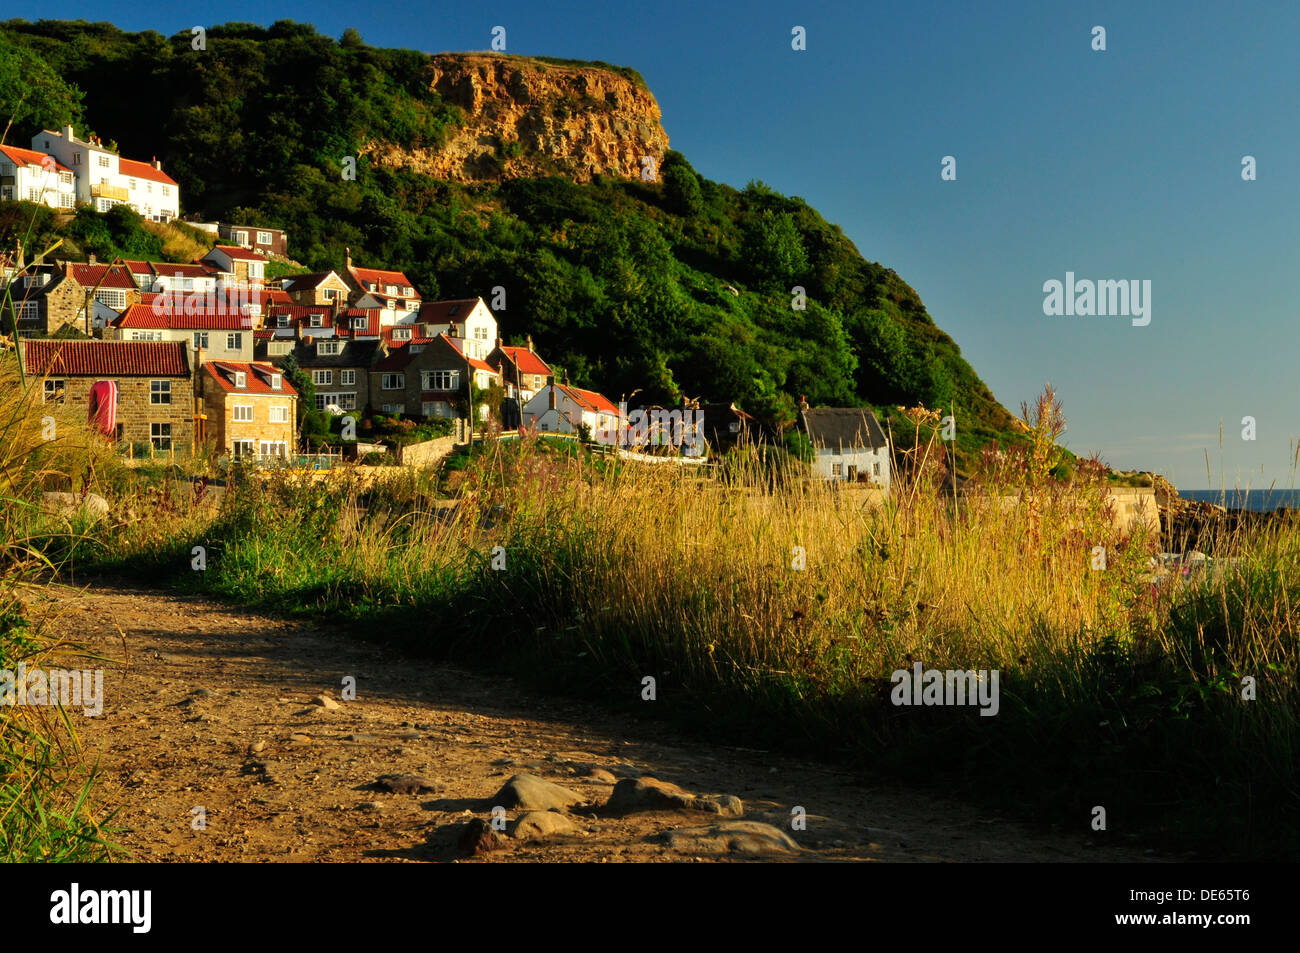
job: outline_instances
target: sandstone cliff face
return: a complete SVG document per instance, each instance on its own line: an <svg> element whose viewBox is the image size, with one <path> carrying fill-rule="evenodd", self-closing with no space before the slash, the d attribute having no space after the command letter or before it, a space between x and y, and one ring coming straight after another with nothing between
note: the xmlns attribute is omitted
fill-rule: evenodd
<svg viewBox="0 0 1300 953"><path fill-rule="evenodd" d="M373 142L367 152L381 165L417 171L446 181L469 182L546 175L561 175L583 183L596 174L630 178L641 176L644 156L653 158L657 170L669 145L656 100L646 88L619 73L593 66L562 66L506 54L478 54L443 54L432 57L427 73L430 89L465 111L465 122L439 149L409 149L398 143Z"/></svg>

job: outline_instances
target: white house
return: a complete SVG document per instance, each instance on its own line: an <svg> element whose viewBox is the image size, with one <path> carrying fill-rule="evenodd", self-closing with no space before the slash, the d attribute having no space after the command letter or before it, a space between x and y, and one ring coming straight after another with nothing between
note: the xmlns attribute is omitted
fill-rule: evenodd
<svg viewBox="0 0 1300 953"><path fill-rule="evenodd" d="M76 201L76 183L73 171L45 153L8 146L0 146L0 199L27 201L43 204L56 209L72 209Z"/></svg>
<svg viewBox="0 0 1300 953"><path fill-rule="evenodd" d="M117 204L128 204L146 219L163 222L179 217L180 191L178 183L161 170L161 164L156 158L150 163L126 159L106 147L97 139L83 141L76 138L72 126L65 126L61 132L44 130L32 138L32 149L50 155L71 171L75 179L76 202L92 203L97 211L103 212Z"/></svg>
<svg viewBox="0 0 1300 953"><path fill-rule="evenodd" d="M424 325L424 335L431 338L444 333L464 341L462 353L479 360L485 360L496 347L498 323L481 297L473 299L461 299L423 303L419 313L419 322Z"/></svg>
<svg viewBox="0 0 1300 953"><path fill-rule="evenodd" d="M813 468L814 474L826 480L870 483L881 487L888 494L891 478L889 441L872 410L861 408L825 408L809 409L805 401L800 407L805 431L816 453Z"/></svg>
<svg viewBox="0 0 1300 953"><path fill-rule="evenodd" d="M599 393L557 383L552 376L546 385L522 407L523 427L535 426L541 432L577 434L585 423L593 437L601 433L618 433L624 424L619 408Z"/></svg>

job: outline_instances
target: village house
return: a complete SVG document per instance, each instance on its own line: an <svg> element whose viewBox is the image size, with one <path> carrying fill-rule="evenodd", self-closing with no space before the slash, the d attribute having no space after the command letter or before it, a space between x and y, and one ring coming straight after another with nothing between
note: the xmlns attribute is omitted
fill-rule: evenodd
<svg viewBox="0 0 1300 953"><path fill-rule="evenodd" d="M116 204L127 204L143 217L153 221L167 222L179 216L180 190L178 184L161 169L161 163L155 158L149 163L126 159L106 147L98 139L84 140L76 139L72 126L65 126L61 132L44 130L32 138L32 149L50 155L74 175L76 203L91 203L96 211L104 212Z"/></svg>
<svg viewBox="0 0 1300 953"><path fill-rule="evenodd" d="M334 271L314 273L287 276L281 280L281 287L290 297L295 304L306 306L343 306L352 295L352 288Z"/></svg>
<svg viewBox="0 0 1300 953"><path fill-rule="evenodd" d="M244 309L221 307L207 308L205 302L188 299L183 307L175 307L172 300L160 295L147 303L134 304L103 330L104 340L137 341L170 341L184 343L191 353L192 363L196 366L209 360L248 362L252 360L254 341L252 319Z"/></svg>
<svg viewBox="0 0 1300 953"><path fill-rule="evenodd" d="M624 430L625 422L619 408L599 393L555 382L552 375L541 390L523 405L523 426L550 433L581 434L584 425L594 439L597 434L616 435Z"/></svg>
<svg viewBox="0 0 1300 953"><path fill-rule="evenodd" d="M465 340L465 353L476 359L486 361L498 337L498 323L482 299L478 298L425 302L420 308L418 320L423 327L425 337L432 338L444 333Z"/></svg>
<svg viewBox="0 0 1300 953"><path fill-rule="evenodd" d="M243 226L223 223L218 225L218 234L221 239L231 244L266 255L271 254L283 257L287 257L287 239L283 230L262 226Z"/></svg>
<svg viewBox="0 0 1300 953"><path fill-rule="evenodd" d="M88 264L61 262L60 266L69 279L82 291L83 299L77 317L78 326L86 331L85 311L87 304L90 309L89 329L102 329L122 314L128 307L141 301L141 293L129 268L124 264L97 264L92 256Z"/></svg>
<svg viewBox="0 0 1300 953"><path fill-rule="evenodd" d="M265 276L265 258L247 249L235 246L217 245L200 259L199 263L208 266L209 270L227 287L262 284Z"/></svg>
<svg viewBox="0 0 1300 953"><path fill-rule="evenodd" d="M460 402L468 400L468 374L473 373L475 386L482 388L501 382L498 374L482 361L462 354L444 333L436 337L422 350L414 352L408 347L395 348L379 359L370 369L370 404L373 409L389 413L403 413L410 416L454 418L463 416ZM486 416L487 407L477 408L480 419Z"/></svg>
<svg viewBox="0 0 1300 953"><path fill-rule="evenodd" d="M354 267L349 248L346 252L344 279L350 287L349 306L360 308L380 308L382 325L416 322L422 303L421 297L404 273L397 271Z"/></svg>
<svg viewBox="0 0 1300 953"><path fill-rule="evenodd" d="M528 337L526 347L506 346L501 338L496 338L496 347L485 356L486 363L499 370L508 395L518 397L522 403L526 403L546 385L553 372L549 366L534 352L532 338Z"/></svg>
<svg viewBox="0 0 1300 953"><path fill-rule="evenodd" d="M297 392L274 366L265 363L209 361L199 370L196 386L203 415L198 440L214 446L218 452L240 458L255 456L260 460L289 457L296 449Z"/></svg>
<svg viewBox="0 0 1300 953"><path fill-rule="evenodd" d="M282 354L270 354L269 342L258 342L256 355L259 360L267 360L281 368L290 353L306 375L311 379L315 392L315 409L320 410L333 406L345 411L365 409L370 403L371 369L379 355L380 342L374 339L357 341L333 336L306 335Z"/></svg>
<svg viewBox="0 0 1300 953"><path fill-rule="evenodd" d="M55 334L67 326L84 331L84 321L78 319L84 316L85 298L84 290L60 271L41 271L22 275L11 283L10 292L12 299L14 326L17 335L24 338L40 338Z"/></svg>
<svg viewBox="0 0 1300 953"><path fill-rule="evenodd" d="M73 171L46 153L9 146L0 146L0 200L17 200L38 203L56 209L71 210L76 204L76 183Z"/></svg>
<svg viewBox="0 0 1300 953"><path fill-rule="evenodd" d="M26 373L41 380L43 401L84 408L88 419L93 419L106 435L120 443L146 446L160 452L192 452L195 438L194 379L187 349L180 343L83 340L32 340L22 346Z"/></svg>
<svg viewBox="0 0 1300 953"><path fill-rule="evenodd" d="M801 401L800 413L804 428L816 454L812 467L815 476L832 481L865 482L879 486L888 494L891 480L890 466L891 454L889 441L874 413L866 408L824 408L810 409L805 401Z"/></svg>

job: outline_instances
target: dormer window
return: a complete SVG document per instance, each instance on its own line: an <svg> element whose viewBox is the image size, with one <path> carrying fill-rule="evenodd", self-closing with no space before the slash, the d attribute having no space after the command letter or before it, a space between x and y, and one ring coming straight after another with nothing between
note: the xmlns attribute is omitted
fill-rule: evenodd
<svg viewBox="0 0 1300 953"><path fill-rule="evenodd" d="M365 330L368 326L368 319L364 317L353 317L352 319L351 326L353 330Z"/></svg>
<svg viewBox="0 0 1300 953"><path fill-rule="evenodd" d="M247 386L246 379L246 373L241 371L234 372L234 385L238 388L244 388Z"/></svg>
<svg viewBox="0 0 1300 953"><path fill-rule="evenodd" d="M322 340L317 342L317 353L320 355L338 355L340 348L340 342L337 340Z"/></svg>
<svg viewBox="0 0 1300 953"><path fill-rule="evenodd" d="M313 328L319 328L323 326L323 316L319 314L311 314L309 320L309 326Z"/></svg>
<svg viewBox="0 0 1300 953"><path fill-rule="evenodd" d="M278 374L272 374L270 377L270 387L273 389L278 390L282 389L282 375Z"/></svg>

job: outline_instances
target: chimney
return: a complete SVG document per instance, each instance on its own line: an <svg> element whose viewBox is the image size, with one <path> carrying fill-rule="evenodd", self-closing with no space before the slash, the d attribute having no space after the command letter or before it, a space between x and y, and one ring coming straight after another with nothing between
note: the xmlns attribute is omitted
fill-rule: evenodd
<svg viewBox="0 0 1300 953"><path fill-rule="evenodd" d="M497 349L501 349L504 345L503 338L499 337L496 340L496 345Z"/></svg>
<svg viewBox="0 0 1300 953"><path fill-rule="evenodd" d="M529 334L526 339L527 348L530 352L533 351L533 340Z"/></svg>
<svg viewBox="0 0 1300 953"><path fill-rule="evenodd" d="M556 399L555 378L553 374L547 377L547 383L549 390L549 409L553 410L556 409Z"/></svg>
<svg viewBox="0 0 1300 953"><path fill-rule="evenodd" d="M69 142L72 142L74 138L73 129L72 125L66 125L63 130L62 134L64 139Z"/></svg>
<svg viewBox="0 0 1300 953"><path fill-rule="evenodd" d="M152 160L152 165L155 170L161 171L161 164L155 155Z"/></svg>
<svg viewBox="0 0 1300 953"><path fill-rule="evenodd" d="M346 270L352 270L352 259L350 251L350 247L345 248L345 264Z"/></svg>
<svg viewBox="0 0 1300 953"><path fill-rule="evenodd" d="M97 257L93 252L88 254L88 263L91 265L95 265L97 262Z"/></svg>

